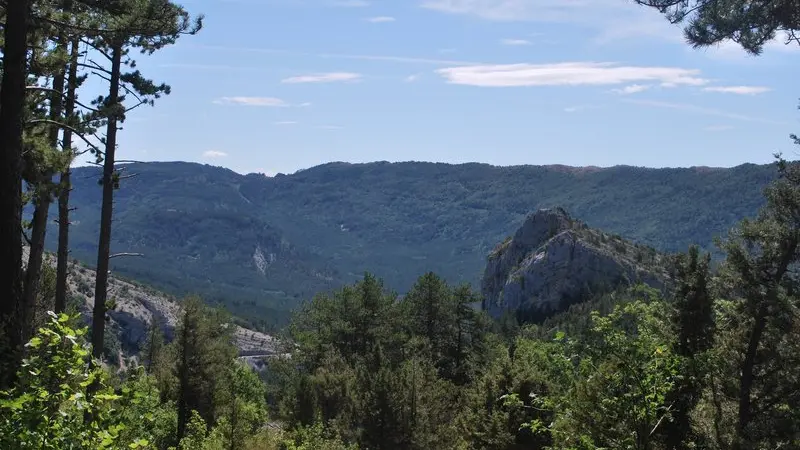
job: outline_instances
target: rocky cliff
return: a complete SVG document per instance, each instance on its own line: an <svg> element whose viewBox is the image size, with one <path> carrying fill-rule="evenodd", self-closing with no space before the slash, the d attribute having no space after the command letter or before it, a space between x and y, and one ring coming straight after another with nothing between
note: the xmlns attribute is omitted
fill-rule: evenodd
<svg viewBox="0 0 800 450"><path fill-rule="evenodd" d="M113 276L109 279L109 299L114 302L114 307L108 311L107 331L118 341L120 361L122 357L137 353L145 343L149 326L155 320L160 323L166 339L171 342L181 313L180 306L176 299L151 288L135 282L122 280ZM95 271L74 261L69 266L69 290L74 304L89 324L93 303ZM236 345L242 355L270 355L275 353L277 344L273 336L235 325L234 337ZM47 253L44 261L54 267L55 256ZM25 248L24 260L27 260L27 248Z"/></svg>
<svg viewBox="0 0 800 450"><path fill-rule="evenodd" d="M665 257L651 248L631 243L618 236L592 229L583 223L570 217L563 208L540 210L530 215L516 232L490 253L482 281L483 307L490 315L497 317L508 311L528 319L542 318L564 309L591 296L616 288L622 283L631 284L642 282L660 289L667 278L663 269Z"/></svg>

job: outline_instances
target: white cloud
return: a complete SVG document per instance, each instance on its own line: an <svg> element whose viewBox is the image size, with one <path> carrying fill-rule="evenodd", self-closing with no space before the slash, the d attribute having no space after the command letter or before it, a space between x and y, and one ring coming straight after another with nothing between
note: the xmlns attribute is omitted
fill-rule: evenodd
<svg viewBox="0 0 800 450"><path fill-rule="evenodd" d="M421 5L424 8L452 14L474 15L488 20L501 21L516 21L535 20L548 21L563 17L565 13L575 1L571 0L424 0ZM586 1L579 1L579 3L586 3Z"/></svg>
<svg viewBox="0 0 800 450"><path fill-rule="evenodd" d="M592 105L574 105L576 106L572 106L566 107L562 110L567 113L573 113L591 109L596 109L599 107Z"/></svg>
<svg viewBox="0 0 800 450"><path fill-rule="evenodd" d="M792 41L787 44L788 35L780 34L775 38L767 43L763 46L763 53L758 56L753 55L745 51L738 43L728 40L722 42L713 46L707 47L700 50L706 56L712 59L729 63L760 65L765 63L765 60L777 63L788 63L793 60L785 57L788 53L796 55L800 53L800 45L796 42ZM687 51L691 52L696 50L687 47Z"/></svg>
<svg viewBox="0 0 800 450"><path fill-rule="evenodd" d="M619 66L612 63L578 62L565 62L567 63L537 64L481 65L445 68L435 71L450 83L475 86L495 87L542 86L577 85L610 85L642 81L653 81L668 85L703 85L708 81L699 77L699 70L665 67L653 67Z"/></svg>
<svg viewBox="0 0 800 450"><path fill-rule="evenodd" d="M309 107L313 104L310 102L304 102L297 105L299 107Z"/></svg>
<svg viewBox="0 0 800 450"><path fill-rule="evenodd" d="M353 59L357 60L378 61L403 63L418 64L445 65L471 65L478 64L475 62L471 62L455 60L449 60L429 58L408 57L383 55L368 55L346 54L320 54L316 56L324 58Z"/></svg>
<svg viewBox="0 0 800 450"><path fill-rule="evenodd" d="M522 46L531 45L531 42L529 40L521 39L505 39L501 40L502 45L513 46Z"/></svg>
<svg viewBox="0 0 800 450"><path fill-rule="evenodd" d="M330 59L346 59L403 63L414 64L449 65L473 65L479 63L474 61L466 61L431 58L384 55L347 54L333 53L317 53L301 52L279 49L262 48L215 46L209 45L195 45L194 48L224 52L279 54L309 57L316 57ZM237 66L217 65L190 65L187 68L199 69L210 68L221 70L230 70L237 69ZM455 53L456 49L440 49L437 53ZM183 66L178 64L172 65L164 64L163 67L172 66ZM254 70L267 71L267 69L252 69Z"/></svg>
<svg viewBox="0 0 800 450"><path fill-rule="evenodd" d="M280 82L285 83L295 84L302 83L319 83L338 82L357 81L361 79L362 75L357 73L343 72L331 72L329 73L322 73L291 77L284 79Z"/></svg>
<svg viewBox="0 0 800 450"><path fill-rule="evenodd" d="M254 97L238 96L236 97L222 97L213 101L214 104L233 105L253 106L268 107L285 107L290 106L288 103L281 99L272 97Z"/></svg>
<svg viewBox="0 0 800 450"><path fill-rule="evenodd" d="M213 150L207 150L209 151L205 151L202 155L203 158L211 159L227 157L229 155L226 153L221 151Z"/></svg>
<svg viewBox="0 0 800 450"><path fill-rule="evenodd" d="M653 86L647 85L634 84L618 89L613 89L612 92L624 95L628 95L636 93L642 92L651 88Z"/></svg>
<svg viewBox="0 0 800 450"><path fill-rule="evenodd" d="M633 99L629 100L622 100L625 102L645 106L681 110L683 111L705 115L722 117L742 121L782 125L786 125L786 122L777 121L769 119L741 114L733 113L726 111L689 104L644 100L638 100Z"/></svg>
<svg viewBox="0 0 800 450"><path fill-rule="evenodd" d="M704 127L704 130L707 131L714 132L718 132L725 131L733 129L733 126L729 125L710 125L712 126L708 126Z"/></svg>
<svg viewBox="0 0 800 450"><path fill-rule="evenodd" d="M275 125L282 126L299 124L295 121L278 121L273 123Z"/></svg>
<svg viewBox="0 0 800 450"><path fill-rule="evenodd" d="M387 16L379 16L375 17L371 17L366 19L365 20L372 23L383 23L394 22L397 20L393 17Z"/></svg>
<svg viewBox="0 0 800 450"><path fill-rule="evenodd" d="M413 74L411 75L410 75L405 78L405 82L410 83L417 81L421 78L421 75L419 74Z"/></svg>
<svg viewBox="0 0 800 450"><path fill-rule="evenodd" d="M710 87L703 88L704 91L724 93L729 93L741 95L755 95L767 92L771 90L770 88L759 86L714 86Z"/></svg>
<svg viewBox="0 0 800 450"><path fill-rule="evenodd" d="M646 36L676 40L681 38L680 28L672 25L655 9L637 5L632 2L621 0L421 0L421 7L428 9L451 14L469 15L493 21L517 22L524 21L550 23L573 23L600 31L600 35L596 39L595 43L604 43L633 36Z"/></svg>
<svg viewBox="0 0 800 450"><path fill-rule="evenodd" d="M341 0L332 2L333 7L334 6L348 8L366 7L370 6L370 2L365 0Z"/></svg>

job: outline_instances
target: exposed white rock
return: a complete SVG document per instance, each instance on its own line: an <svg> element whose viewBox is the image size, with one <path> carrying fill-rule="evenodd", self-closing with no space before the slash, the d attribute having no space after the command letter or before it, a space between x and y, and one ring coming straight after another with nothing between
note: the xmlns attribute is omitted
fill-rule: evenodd
<svg viewBox="0 0 800 450"><path fill-rule="evenodd" d="M587 292L598 293L615 288L623 283L628 285L639 281L660 289L667 276L662 272L660 262L662 257L653 250L589 228L581 222L571 219L562 208L546 210L540 210L529 216L513 237L499 245L489 256L482 283L483 307L491 316L498 317L505 311L523 310L546 314L565 309L571 304L582 299Z"/></svg>

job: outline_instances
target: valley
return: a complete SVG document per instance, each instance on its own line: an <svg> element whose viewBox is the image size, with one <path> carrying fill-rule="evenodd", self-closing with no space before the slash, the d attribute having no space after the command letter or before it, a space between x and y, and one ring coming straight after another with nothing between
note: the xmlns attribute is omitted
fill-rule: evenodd
<svg viewBox="0 0 800 450"><path fill-rule="evenodd" d="M392 288L404 293L421 274L433 270L451 283L467 282L478 288L488 254L538 209L559 206L586 225L665 252L684 251L691 243L713 251L713 237L724 234L743 217L750 216L763 204L762 190L775 176L775 166L748 164L731 168L652 169L623 166L604 168L576 168L561 166L496 167L484 164L391 163L381 162L366 164L331 163L286 175L268 177L257 174L242 175L220 167L182 162L153 162L121 165L125 178L116 194L112 251L143 253L143 257L113 259L111 270L178 296L196 292L211 304L221 304L256 327L267 330L286 323L295 307L315 294L359 279L366 270L377 275ZM74 170L72 256L91 265L96 249L100 199L97 168L83 167ZM55 228L48 233L48 248L54 249Z"/></svg>

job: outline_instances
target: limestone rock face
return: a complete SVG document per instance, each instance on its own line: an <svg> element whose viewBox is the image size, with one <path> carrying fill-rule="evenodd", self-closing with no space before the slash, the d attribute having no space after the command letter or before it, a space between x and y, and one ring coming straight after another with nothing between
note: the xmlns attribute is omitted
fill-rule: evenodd
<svg viewBox="0 0 800 450"><path fill-rule="evenodd" d="M516 233L497 247L489 256L482 282L483 307L491 316L498 317L506 311L543 317L565 309L591 295L609 291L621 285L642 282L656 288L663 287L666 275L662 269L663 256L652 249L628 242L619 237L591 229L581 222L573 219L561 208L540 210L530 215Z"/></svg>

